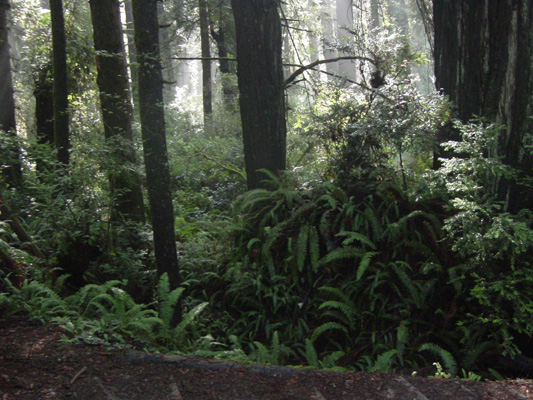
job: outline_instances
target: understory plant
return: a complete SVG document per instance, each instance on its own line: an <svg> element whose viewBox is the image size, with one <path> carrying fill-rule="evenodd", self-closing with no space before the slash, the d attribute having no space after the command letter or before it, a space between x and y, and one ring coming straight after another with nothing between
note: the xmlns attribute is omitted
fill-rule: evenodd
<svg viewBox="0 0 533 400"><path fill-rule="evenodd" d="M60 325L66 333L65 340L72 341L82 340L91 343L99 343L113 345L124 345L168 351L190 352L200 345L201 340L195 325L199 315L209 304L205 302L196 304L189 309L185 308L181 321L174 326L171 316L184 292L182 287L169 291L168 275L164 274L159 281L156 300L154 304L137 303L125 290L126 282L120 281L109 281L101 285L88 284L72 295L66 297L61 295L62 284L67 277L65 274L59 281L49 280L41 282L37 280L27 280L18 288L5 277L3 281L8 290L0 295L0 310L6 315L24 312L32 319Z"/></svg>

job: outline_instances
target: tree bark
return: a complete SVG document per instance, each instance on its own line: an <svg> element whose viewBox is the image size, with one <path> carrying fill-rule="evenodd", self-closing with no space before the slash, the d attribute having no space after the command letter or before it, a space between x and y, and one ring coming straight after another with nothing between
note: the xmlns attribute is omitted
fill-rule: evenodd
<svg viewBox="0 0 533 400"><path fill-rule="evenodd" d="M8 37L8 17L7 15L10 5L8 0L0 0L0 131L14 139L16 138L16 129L15 108L13 84L12 80L10 51ZM22 181L22 170L20 158L20 151L15 141L8 144L8 148L3 150L0 154L3 159L2 164L8 164L0 169L1 174L6 183L11 186L19 186Z"/></svg>
<svg viewBox="0 0 533 400"><path fill-rule="evenodd" d="M39 70L37 77L34 83L35 111L37 142L43 144L49 144L50 146L54 146L54 118L53 95L53 82L50 76L51 74L50 68L45 67Z"/></svg>
<svg viewBox="0 0 533 400"><path fill-rule="evenodd" d="M435 58L435 71L437 88L447 94L457 107L457 116L465 122L475 116L485 117L489 121L505 125L505 130L501 133L497 154L507 164L517 169L523 178L532 177L531 155L525 148L526 133L531 132L532 124L530 119L532 102L532 51L533 35L531 27L531 14L533 10L532 0L472 1L446 0L434 0ZM516 211L522 208L531 208L533 197L532 189L526 186L522 187L514 183L502 180L498 185L497 192L500 200L505 201L508 210Z"/></svg>
<svg viewBox="0 0 533 400"><path fill-rule="evenodd" d="M128 54L129 68L131 84L131 90L133 106L134 111L136 116L138 107L138 92L137 88L138 82L138 69L135 45L134 40L134 33L133 18L132 11L131 0L126 0L124 3L125 8L126 26L126 33Z"/></svg>
<svg viewBox="0 0 533 400"><path fill-rule="evenodd" d="M159 27L157 13L157 0L132 0L135 34L135 41L139 66L138 74L139 84L140 112L143 142L144 158L153 230L155 254L158 275L168 274L171 289L178 287L180 283L180 278L174 227L174 215L170 185L170 178L166 140L163 94L163 81L159 45ZM176 310L175 318L180 319L179 306Z"/></svg>
<svg viewBox="0 0 533 400"><path fill-rule="evenodd" d="M225 109L232 111L235 109L236 100L238 97L238 89L233 78L237 70L230 61L230 55L234 54L235 44L235 37L234 24L229 6L229 0L224 0L218 4L216 12L216 17L217 24L210 20L210 33L216 45L219 61L219 70L221 74L221 82ZM215 15L215 10L211 8L211 13Z"/></svg>
<svg viewBox="0 0 533 400"><path fill-rule="evenodd" d="M323 32L322 46L324 59L331 59L339 56L335 43L335 38L333 26L333 20L332 16L333 14L331 2L330 0L322 0L321 5L321 17L320 19ZM338 75L338 63L328 63L326 66L326 71L331 80Z"/></svg>
<svg viewBox="0 0 533 400"><path fill-rule="evenodd" d="M53 94L54 116L54 140L57 151L57 158L59 162L68 165L70 161L69 117L68 112L67 58L66 47L66 39L63 8L63 4L62 0L50 0L50 7L52 30L53 64Z"/></svg>
<svg viewBox="0 0 533 400"><path fill-rule="evenodd" d="M337 0L336 3L337 31L337 41L340 48L338 53L339 57L343 57L353 55L353 51L348 50L353 47L352 43L353 37L349 30L353 30L354 19L353 12L353 0ZM338 62L338 73L341 78L346 78L349 80L355 80L356 76L356 69L355 64L351 61L343 60Z"/></svg>
<svg viewBox="0 0 533 400"><path fill-rule="evenodd" d="M199 7L200 23L201 52L202 54L202 94L203 102L204 124L204 130L210 133L212 128L212 115L213 111L212 106L212 89L210 52L209 29L209 22L207 2L206 0L198 0Z"/></svg>
<svg viewBox="0 0 533 400"><path fill-rule="evenodd" d="M97 80L100 92L100 98L105 136L111 152L111 165L108 169L108 173L113 202L112 219L116 220L123 219L135 222L144 223L144 207L139 175L136 171L138 165L134 148L132 129L132 108L129 88L123 37L118 0L90 0L91 13L98 74Z"/></svg>
<svg viewBox="0 0 533 400"><path fill-rule="evenodd" d="M240 100L240 109L243 133L244 151L248 188L253 189L269 186L264 181L268 176L259 170L265 169L276 175L286 168L286 127L283 70L281 53L282 41L280 17L278 11L278 0L232 0L236 31L238 68L237 66Z"/></svg>

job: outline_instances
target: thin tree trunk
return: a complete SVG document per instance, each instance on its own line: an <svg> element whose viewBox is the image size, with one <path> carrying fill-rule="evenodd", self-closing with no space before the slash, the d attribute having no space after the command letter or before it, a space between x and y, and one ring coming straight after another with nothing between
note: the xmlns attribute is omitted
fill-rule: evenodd
<svg viewBox="0 0 533 400"><path fill-rule="evenodd" d="M37 77L34 83L35 111L36 131L38 143L43 144L48 144L54 147L54 121L53 92L53 83L51 77L50 68L45 67L39 70Z"/></svg>
<svg viewBox="0 0 533 400"><path fill-rule="evenodd" d="M135 41L139 66L138 76L139 80L140 113L143 141L144 159L146 171L149 201L152 210L151 217L154 236L154 248L158 275L168 274L171 288L177 288L180 283L180 278L174 227L174 216L170 185L170 178L166 140L164 113L163 84L159 45L159 29L156 0L132 0L135 34ZM175 319L180 320L180 308L176 307Z"/></svg>
<svg viewBox="0 0 533 400"><path fill-rule="evenodd" d="M218 24L218 30L215 29L215 24L211 21L210 31L211 35L215 42L217 48L219 60L219 68L221 75L221 80L224 102L224 106L226 110L234 110L235 105L235 101L238 97L238 89L233 80L235 69L231 64L228 58L231 52L230 49L234 47L235 33L233 28L234 24L230 19L231 17L226 10L226 0L219 4L216 17Z"/></svg>
<svg viewBox="0 0 533 400"><path fill-rule="evenodd" d="M201 52L202 54L202 94L203 102L204 124L204 130L211 134L212 126L212 89L210 52L209 31L209 21L207 4L207 0L198 0L199 7L200 23Z"/></svg>
<svg viewBox="0 0 533 400"><path fill-rule="evenodd" d="M11 62L8 37L8 19L7 14L10 7L8 0L0 0L0 131L12 138L9 139L16 139L16 130L15 109L14 94L11 67ZM10 144L6 154L2 154L2 164L7 164L7 166L1 168L1 174L7 184L11 186L19 186L22 181L22 170L20 158L20 151L15 140Z"/></svg>
<svg viewBox="0 0 533 400"><path fill-rule="evenodd" d="M323 32L322 46L324 59L328 59L335 58L339 56L336 46L335 36L333 26L334 24L332 15L333 15L332 5L330 0L322 0L321 5L321 15L320 20ZM333 77L338 75L338 63L328 63L326 66L326 71L330 80Z"/></svg>
<svg viewBox="0 0 533 400"><path fill-rule="evenodd" d="M138 69L135 45L134 40L134 33L133 18L132 11L131 0L126 0L124 3L125 7L126 25L126 33L128 54L129 68L131 84L131 90L133 106L136 115L137 115L138 103L138 92L137 88L138 82Z"/></svg>
<svg viewBox="0 0 533 400"><path fill-rule="evenodd" d="M118 0L90 0L92 22L98 74L97 80L100 92L100 98L105 136L111 151L111 164L108 168L108 172L113 201L112 219L118 219L124 218L130 221L144 223L144 207L139 175L136 171L138 165L134 147L132 129L132 108L128 80L123 37Z"/></svg>
<svg viewBox="0 0 533 400"><path fill-rule="evenodd" d="M57 158L59 162L68 165L70 161L69 117L68 112L68 97L66 40L63 8L63 4L62 0L50 0L50 8L52 28L53 66L53 93L54 115L54 140L57 151Z"/></svg>
<svg viewBox="0 0 533 400"><path fill-rule="evenodd" d="M336 3L337 31L337 41L340 48L338 54L340 57L353 55L353 51L349 51L352 46L353 48L352 40L353 42L353 37L349 30L353 30L354 19L353 12L353 0L337 0ZM338 74L343 78L354 81L356 77L356 69L355 64L351 61L343 60L338 62Z"/></svg>
<svg viewBox="0 0 533 400"><path fill-rule="evenodd" d="M276 175L286 168L286 126L283 69L281 53L282 44L281 25L277 0L232 0L232 6L235 18L238 66L238 79L240 95L240 107L248 188L253 189L269 186L264 182L268 177L259 170L265 169Z"/></svg>
<svg viewBox="0 0 533 400"><path fill-rule="evenodd" d="M380 0L370 0L370 13L369 26L371 30L375 30L379 28L381 26L379 14L380 2Z"/></svg>

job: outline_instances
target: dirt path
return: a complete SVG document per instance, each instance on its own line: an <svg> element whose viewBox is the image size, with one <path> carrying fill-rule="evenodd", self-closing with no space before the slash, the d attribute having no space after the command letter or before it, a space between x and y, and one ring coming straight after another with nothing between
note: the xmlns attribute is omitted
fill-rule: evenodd
<svg viewBox="0 0 533 400"><path fill-rule="evenodd" d="M287 400L313 399L318 400L370 400L375 399L404 400L468 400L489 399L512 400L533 399L533 381L528 380L486 383L447 379L415 378L388 374L335 373L313 370L225 362L188 357L143 354L126 350L116 350L84 344L66 344L60 342L61 332L56 328L30 323L24 319L13 318L0 321L0 400L53 399L105 400Z"/></svg>

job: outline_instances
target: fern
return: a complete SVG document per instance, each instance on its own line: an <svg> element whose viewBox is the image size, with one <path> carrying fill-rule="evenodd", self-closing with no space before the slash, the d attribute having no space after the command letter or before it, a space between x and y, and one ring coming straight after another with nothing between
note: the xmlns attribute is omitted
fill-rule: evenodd
<svg viewBox="0 0 533 400"><path fill-rule="evenodd" d="M350 326L356 313L356 311L353 306L353 305L342 302L330 300L322 303L319 307L319 309L327 308L334 309L341 311L346 317L347 318L346 322L350 323Z"/></svg>
<svg viewBox="0 0 533 400"><path fill-rule="evenodd" d="M398 352L395 348L387 351L379 356L374 363L368 370L368 372L386 372L390 370L393 360Z"/></svg>
<svg viewBox="0 0 533 400"><path fill-rule="evenodd" d="M317 339L319 337L324 333L332 330L336 330L341 331L347 335L348 335L348 329L343 325L339 323L335 322L327 322L314 329L310 339L309 339L311 343L314 343Z"/></svg>
<svg viewBox="0 0 533 400"><path fill-rule="evenodd" d="M313 345L313 340L306 339L305 342L305 356L307 364L313 367L314 367L318 368L319 366L318 356L316 351Z"/></svg>
<svg viewBox="0 0 533 400"><path fill-rule="evenodd" d="M168 276L167 272L161 275L158 285L157 294L158 292L159 312L159 316L161 319L163 324L167 329L171 329L171 323L175 311L175 307L178 306L179 299L180 299L185 289L182 287L177 288L171 291L170 290L170 285Z"/></svg>
<svg viewBox="0 0 533 400"><path fill-rule="evenodd" d="M355 241L357 241L364 245L366 245L372 249L376 249L376 245L366 236L357 232L347 231L341 231L335 236L341 237L345 237L347 238L343 240L342 245L347 246L351 244Z"/></svg>
<svg viewBox="0 0 533 400"><path fill-rule="evenodd" d="M309 234L310 229L308 225L304 225L300 230L296 243L296 263L299 271L302 271L305 261L307 253Z"/></svg>
<svg viewBox="0 0 533 400"><path fill-rule="evenodd" d="M454 358L451 353L445 350L440 346L436 344L432 343L425 343L419 347L418 351L428 351L441 358L442 362L443 362L446 369L452 376L456 376L457 372L457 364Z"/></svg>
<svg viewBox="0 0 533 400"><path fill-rule="evenodd" d="M318 231L313 225L310 229L309 236L309 253L310 263L313 268L318 262L320 255L320 247Z"/></svg>
<svg viewBox="0 0 533 400"><path fill-rule="evenodd" d="M182 343L185 337L186 329L195 319L209 304L208 302L202 302L196 306L188 312L182 316L182 320L174 330L179 343Z"/></svg>
<svg viewBox="0 0 533 400"><path fill-rule="evenodd" d="M341 248L337 248L331 251L318 262L318 265L321 266L325 265L331 262L343 259L358 258L364 254L362 250L349 247L343 247Z"/></svg>
<svg viewBox="0 0 533 400"><path fill-rule="evenodd" d="M374 256L380 253L374 252L366 252L362 258L357 269L356 276L357 281L358 280L362 280L361 279L368 267L373 256Z"/></svg>

